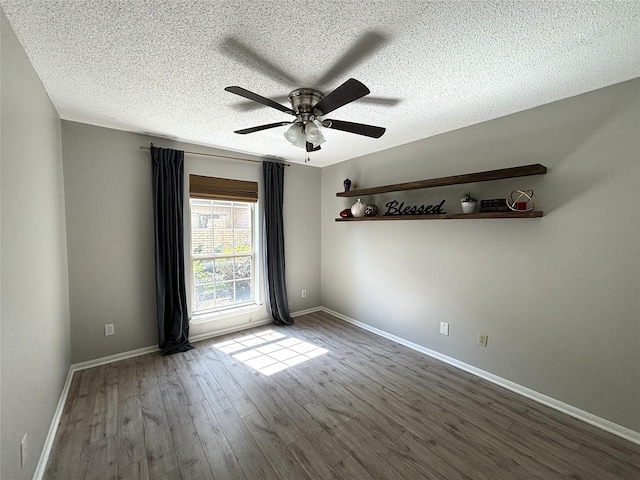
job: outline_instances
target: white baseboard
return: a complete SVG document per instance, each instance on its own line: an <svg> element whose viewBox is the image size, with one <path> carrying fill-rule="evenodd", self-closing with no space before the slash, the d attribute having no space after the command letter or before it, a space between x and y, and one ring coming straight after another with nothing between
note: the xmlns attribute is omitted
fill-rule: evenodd
<svg viewBox="0 0 640 480"><path fill-rule="evenodd" d="M297 312L293 312L290 314L292 317L296 317L320 311L324 311L322 307L316 307L312 308L298 311Z"/></svg>
<svg viewBox="0 0 640 480"><path fill-rule="evenodd" d="M73 375L73 371L70 369L67 375L60 398L57 405L41 454L33 477L34 480L41 480L44 475L46 467L57 431L58 425L59 424L70 387Z"/></svg>
<svg viewBox="0 0 640 480"><path fill-rule="evenodd" d="M518 384L448 356L409 341L324 307L317 308L344 321L422 353L442 361L462 370L466 371L516 393L578 419L636 444L640 445L640 433L600 417Z"/></svg>

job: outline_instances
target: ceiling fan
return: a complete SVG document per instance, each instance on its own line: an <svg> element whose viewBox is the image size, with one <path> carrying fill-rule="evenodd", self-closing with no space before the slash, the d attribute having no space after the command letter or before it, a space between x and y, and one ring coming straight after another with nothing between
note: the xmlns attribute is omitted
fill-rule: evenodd
<svg viewBox="0 0 640 480"><path fill-rule="evenodd" d="M238 86L225 87L225 91L238 95L294 116L296 120L278 122L237 130L233 133L247 134L286 125L291 125L284 135L292 145L304 148L309 152L320 150L320 146L325 140L320 127L338 130L379 139L385 132L385 128L376 126L339 120L321 118L325 115L345 105L369 94L370 90L363 84L355 79L351 78L325 96L321 91L310 88L299 88L292 91L288 96L291 106L290 108Z"/></svg>

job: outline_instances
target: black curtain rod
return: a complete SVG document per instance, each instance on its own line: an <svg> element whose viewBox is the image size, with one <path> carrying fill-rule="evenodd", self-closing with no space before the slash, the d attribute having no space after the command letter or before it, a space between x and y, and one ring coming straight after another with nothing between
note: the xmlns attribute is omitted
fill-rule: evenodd
<svg viewBox="0 0 640 480"><path fill-rule="evenodd" d="M188 151L184 151L185 154L194 155L205 156L209 157L227 159L232 160L249 162L256 163L263 163L263 160L255 160L237 157L228 156L212 154ZM141 150L150 150L150 147L140 145L139 148ZM291 166L291 164L279 162L286 166ZM153 144L150 145L153 146Z"/></svg>

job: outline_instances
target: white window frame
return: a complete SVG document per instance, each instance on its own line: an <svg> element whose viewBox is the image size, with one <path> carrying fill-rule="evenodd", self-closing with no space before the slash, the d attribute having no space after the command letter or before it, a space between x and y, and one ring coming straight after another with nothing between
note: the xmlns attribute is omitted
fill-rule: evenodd
<svg viewBox="0 0 640 480"><path fill-rule="evenodd" d="M250 202L215 200L193 197L189 197L189 212L187 216L185 242L188 249L187 261L188 265L186 270L189 277L187 284L189 310L192 324L236 315L247 312L254 311L256 307L260 307L260 292L259 288L260 268L260 261L259 248L260 244L258 215L259 207L257 202ZM231 206L235 204L240 204L251 209L252 252L248 253L200 255L194 255L192 245L192 200L202 200L220 204L227 204ZM194 274L194 261L201 259L232 258L238 257L252 257L252 272L251 277L252 299L248 301L220 307L195 311L195 294L196 288Z"/></svg>

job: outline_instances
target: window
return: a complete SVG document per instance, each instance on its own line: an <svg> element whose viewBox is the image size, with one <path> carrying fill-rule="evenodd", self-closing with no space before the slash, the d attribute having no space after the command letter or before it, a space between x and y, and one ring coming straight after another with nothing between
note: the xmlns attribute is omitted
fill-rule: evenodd
<svg viewBox="0 0 640 480"><path fill-rule="evenodd" d="M238 194L237 181L207 177L198 177L190 175L191 244L191 259L192 271L191 282L193 315L200 315L249 304L255 302L256 268L255 239L254 225L255 221L255 199ZM208 188L202 189L203 179L209 179ZM219 186L234 186L234 195L229 195L230 189ZM250 190L254 189L257 198L257 183ZM220 183L212 189L211 185L216 182ZM255 182L239 182L243 184L252 184ZM251 201L234 201L246 199ZM232 196L233 200L225 200Z"/></svg>

